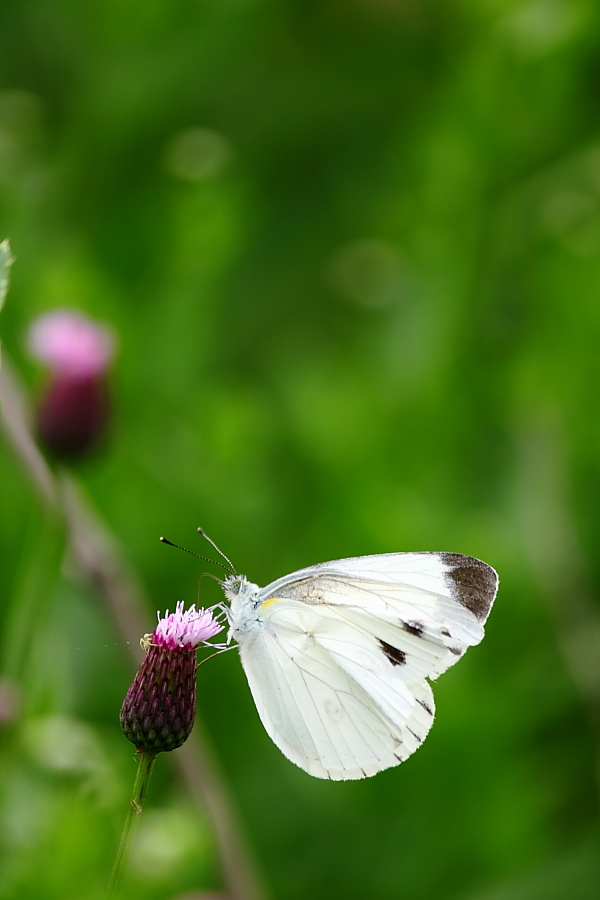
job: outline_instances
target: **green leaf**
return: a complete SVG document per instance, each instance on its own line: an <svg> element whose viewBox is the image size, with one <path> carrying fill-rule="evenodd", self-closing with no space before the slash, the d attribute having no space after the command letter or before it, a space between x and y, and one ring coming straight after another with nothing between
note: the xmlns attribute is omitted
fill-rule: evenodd
<svg viewBox="0 0 600 900"><path fill-rule="evenodd" d="M14 260L11 254L9 239L6 239L0 243L0 310L2 309L9 285L10 277L10 267Z"/></svg>

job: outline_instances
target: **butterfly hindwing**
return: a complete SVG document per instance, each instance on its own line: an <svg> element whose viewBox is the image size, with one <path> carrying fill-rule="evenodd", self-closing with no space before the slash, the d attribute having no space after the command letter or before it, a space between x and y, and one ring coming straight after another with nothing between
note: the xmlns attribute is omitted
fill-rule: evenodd
<svg viewBox="0 0 600 900"><path fill-rule="evenodd" d="M269 735L287 757L314 776L336 780L361 778L397 764L417 749L432 724L434 707L430 688L425 682L409 687L375 641L338 617L336 609L325 616L291 601L282 601L278 610L273 609L271 627L264 628L249 654L241 646L242 660L260 716Z"/></svg>

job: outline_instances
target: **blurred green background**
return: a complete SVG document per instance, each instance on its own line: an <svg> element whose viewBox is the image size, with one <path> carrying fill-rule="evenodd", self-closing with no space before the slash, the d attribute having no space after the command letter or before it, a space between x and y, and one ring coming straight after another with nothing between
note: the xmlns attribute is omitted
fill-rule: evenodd
<svg viewBox="0 0 600 900"><path fill-rule="evenodd" d="M112 377L115 416L108 448L76 472L143 579L149 631L158 609L195 601L205 564L158 544L160 533L203 552L194 530L200 523L250 579L262 584L301 566L337 557L401 550L450 550L481 557L499 570L502 585L483 643L435 685L438 719L424 748L402 766L361 782L341 784L313 780L282 757L262 729L235 652L223 655L199 671L199 712L235 800L269 897L279 900L335 897L428 900L591 900L600 896L598 805L600 778L600 515L600 14L592 0L3 0L0 11L0 238L10 237L16 264L1 323L4 348L35 395L44 377L25 351L24 335L34 315L57 306L75 307L114 327L120 342ZM61 543L7 443L0 444L1 624L3 691L19 690L18 710L4 714L0 753L0 896L9 900L102 897L134 775L131 747L119 732L118 711L132 674L124 643L96 595L61 566ZM132 867L127 896L167 900L222 887L211 822L192 806L170 757L159 757ZM218 586L203 578L200 599L206 606L219 600Z"/></svg>

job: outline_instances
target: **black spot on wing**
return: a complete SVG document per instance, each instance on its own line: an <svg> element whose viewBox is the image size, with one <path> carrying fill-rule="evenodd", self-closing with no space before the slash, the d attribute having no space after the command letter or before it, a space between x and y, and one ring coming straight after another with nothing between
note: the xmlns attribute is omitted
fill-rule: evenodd
<svg viewBox="0 0 600 900"><path fill-rule="evenodd" d="M379 640L379 644L390 662L394 665L406 665L406 654L402 651L396 648L382 640Z"/></svg>
<svg viewBox="0 0 600 900"><path fill-rule="evenodd" d="M495 597L498 583L497 573L491 567L479 560L459 554L451 553L441 553L440 558L449 570L445 576L450 582L454 598L473 613L480 622L484 622L488 615Z"/></svg>
<svg viewBox="0 0 600 900"><path fill-rule="evenodd" d="M421 699L417 699L417 701L422 708L430 715L433 715L433 711L430 706L426 702Z"/></svg>
<svg viewBox="0 0 600 900"><path fill-rule="evenodd" d="M421 622L413 621L411 622L403 622L402 627L404 631L412 635L420 637L424 630L424 626Z"/></svg>

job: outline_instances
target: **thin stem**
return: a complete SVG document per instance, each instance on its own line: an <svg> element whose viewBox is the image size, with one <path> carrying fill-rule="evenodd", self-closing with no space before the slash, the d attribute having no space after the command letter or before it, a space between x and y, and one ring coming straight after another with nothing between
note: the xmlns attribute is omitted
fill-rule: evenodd
<svg viewBox="0 0 600 900"><path fill-rule="evenodd" d="M139 762L132 795L127 814L109 885L107 897L111 898L116 896L128 863L131 848L141 815L152 771L156 757L143 751L138 751Z"/></svg>

